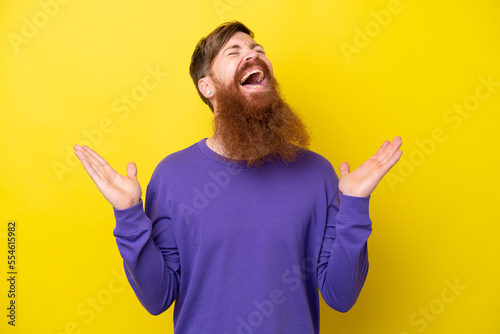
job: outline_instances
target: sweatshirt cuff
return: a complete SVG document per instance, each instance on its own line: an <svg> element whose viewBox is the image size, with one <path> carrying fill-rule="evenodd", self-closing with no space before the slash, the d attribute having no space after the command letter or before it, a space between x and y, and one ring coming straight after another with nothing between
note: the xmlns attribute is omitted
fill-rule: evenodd
<svg viewBox="0 0 500 334"><path fill-rule="evenodd" d="M369 215L369 201L371 196L363 197L358 197L346 195L340 193L340 208L337 214L337 220L349 221L354 222L359 222L372 223Z"/></svg>
<svg viewBox="0 0 500 334"><path fill-rule="evenodd" d="M113 232L114 236L121 235L129 235L147 228L151 225L151 221L146 215L143 209L143 203L141 198L140 201L134 205L128 208L124 209L117 209L113 207L115 217L116 221L116 226Z"/></svg>

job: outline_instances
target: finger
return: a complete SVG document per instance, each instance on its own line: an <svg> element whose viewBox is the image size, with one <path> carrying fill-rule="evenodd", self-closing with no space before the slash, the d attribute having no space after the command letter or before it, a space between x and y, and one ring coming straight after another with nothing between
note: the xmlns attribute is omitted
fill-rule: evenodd
<svg viewBox="0 0 500 334"><path fill-rule="evenodd" d="M341 177L342 177L349 174L350 172L350 167L348 163L346 162L342 162L340 166L340 173Z"/></svg>
<svg viewBox="0 0 500 334"><path fill-rule="evenodd" d="M378 158L378 160L380 164L384 164L398 151L402 144L401 138L399 137L395 137L395 138L384 150L380 155Z"/></svg>
<svg viewBox="0 0 500 334"><path fill-rule="evenodd" d="M109 165L105 159L103 158L96 152L89 147L88 146L84 146L84 148L93 158L96 161L102 166L104 166Z"/></svg>
<svg viewBox="0 0 500 334"><path fill-rule="evenodd" d="M403 152L399 150L393 154L383 165L379 165L384 176L397 162L398 162L401 157L403 153Z"/></svg>
<svg viewBox="0 0 500 334"><path fill-rule="evenodd" d="M89 166L93 164L91 160L89 160L89 158L88 154L84 151L80 149L76 149L75 152L75 154L79 160L83 163L84 163L84 160L88 165L89 163Z"/></svg>
<svg viewBox="0 0 500 334"><path fill-rule="evenodd" d="M130 162L127 166L126 171L127 169L127 176L128 176L137 180L137 168L135 163L134 162Z"/></svg>
<svg viewBox="0 0 500 334"><path fill-rule="evenodd" d="M402 144L402 142L401 137L395 137L395 138L391 144L393 144L392 145L389 150L388 153L386 160L383 162L385 163L393 157L398 151Z"/></svg>
<svg viewBox="0 0 500 334"><path fill-rule="evenodd" d="M82 156L88 160L89 160L90 156L89 152L79 145L74 145L75 153L78 156Z"/></svg>
<svg viewBox="0 0 500 334"><path fill-rule="evenodd" d="M81 149L75 149L75 153L79 159L80 159L86 170L89 175L93 176L94 183L95 182L106 177L110 178L109 177L107 172L104 168L87 150Z"/></svg>
<svg viewBox="0 0 500 334"><path fill-rule="evenodd" d="M89 151L85 150L83 152L84 156L85 154L85 159L89 162L93 169L102 177L103 173L102 168L103 170L103 167L95 158Z"/></svg>
<svg viewBox="0 0 500 334"><path fill-rule="evenodd" d="M85 146L84 145L84 149L86 149L87 153L92 161L98 169L100 174L102 177L106 177L110 180L114 179L118 173L105 159L96 152L89 147Z"/></svg>
<svg viewBox="0 0 500 334"><path fill-rule="evenodd" d="M92 163L90 163L88 159L79 152L75 152L82 163L85 170L94 182L96 185L101 179L101 177L98 172L94 167Z"/></svg>
<svg viewBox="0 0 500 334"><path fill-rule="evenodd" d="M381 146L377 151L371 158L372 159L374 159L378 157L383 151L387 145L389 145L390 142L387 140L385 140Z"/></svg>
<svg viewBox="0 0 500 334"><path fill-rule="evenodd" d="M86 158L88 154L87 153L80 145L74 145L75 155L81 160L82 158Z"/></svg>
<svg viewBox="0 0 500 334"><path fill-rule="evenodd" d="M389 161L385 164L389 166L388 170L392 168L399 160L401 157L403 153L401 150L399 150L388 160Z"/></svg>

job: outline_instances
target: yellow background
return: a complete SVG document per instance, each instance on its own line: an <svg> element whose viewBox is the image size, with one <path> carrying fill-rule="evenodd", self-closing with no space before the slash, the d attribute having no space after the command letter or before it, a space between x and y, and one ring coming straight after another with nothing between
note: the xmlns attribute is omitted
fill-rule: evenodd
<svg viewBox="0 0 500 334"><path fill-rule="evenodd" d="M246 0L195 1L109 1L1 0L0 5L0 197L0 230L2 279L0 285L1 333L173 333L172 308L155 318L142 308L129 285L123 282L122 263L112 233L114 222L113 211L70 152L73 145L87 141L121 173L129 161L137 162L141 185L145 188L156 164L166 155L186 147L211 134L211 112L199 99L187 70L196 42L222 22L237 19L248 25L265 48L287 99L313 129L312 149L327 157L337 170L343 160L356 167L374 153L383 140L403 136L403 158L372 195L373 233L369 240L370 272L357 304L345 315L321 305L321 333L500 333L500 288L498 283L499 251L498 191L500 86L482 87L480 78L500 83L500 3L496 0L455 1L407 0L292 1ZM8 220L18 221L17 240L17 327L7 326L6 236ZM144 90L143 81L151 69L163 72L154 89ZM465 104L474 110L462 116L448 109ZM135 93L136 103L124 109L123 96ZM461 285L454 293L448 284Z"/></svg>

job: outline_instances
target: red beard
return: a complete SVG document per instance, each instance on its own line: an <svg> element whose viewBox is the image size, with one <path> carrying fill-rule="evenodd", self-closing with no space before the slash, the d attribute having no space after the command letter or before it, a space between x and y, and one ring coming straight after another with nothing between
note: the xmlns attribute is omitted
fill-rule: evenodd
<svg viewBox="0 0 500 334"><path fill-rule="evenodd" d="M214 78L216 93L216 110L214 120L214 139L223 146L224 155L231 160L246 161L249 166L257 166L268 161L279 160L286 162L294 161L309 144L310 137L307 128L287 103L283 100L279 91L279 85L265 63L258 58L254 61L247 63L236 73L235 78L231 83L224 85ZM263 69L268 88L263 91L251 91L248 97L244 95L239 80L245 72L254 65L260 65Z"/></svg>

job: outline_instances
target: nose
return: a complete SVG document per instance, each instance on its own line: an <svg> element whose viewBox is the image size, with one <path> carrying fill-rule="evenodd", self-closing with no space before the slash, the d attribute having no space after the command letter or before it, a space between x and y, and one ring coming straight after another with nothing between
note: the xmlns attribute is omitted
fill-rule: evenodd
<svg viewBox="0 0 500 334"><path fill-rule="evenodd" d="M256 59L258 56L258 52L252 49L246 49L244 56L245 61L248 61Z"/></svg>

